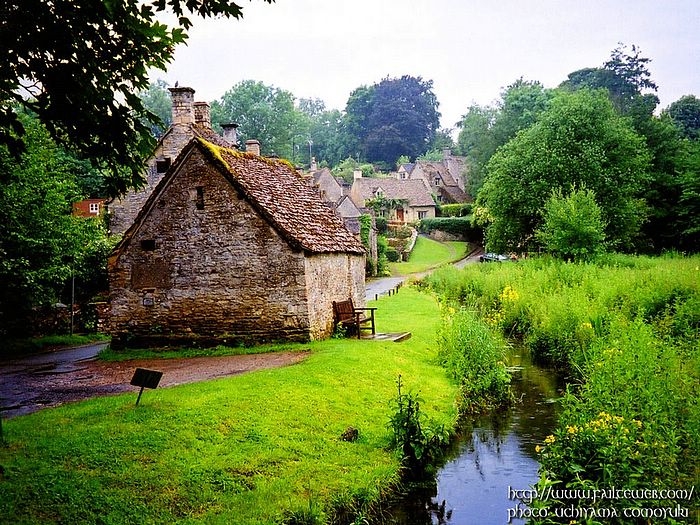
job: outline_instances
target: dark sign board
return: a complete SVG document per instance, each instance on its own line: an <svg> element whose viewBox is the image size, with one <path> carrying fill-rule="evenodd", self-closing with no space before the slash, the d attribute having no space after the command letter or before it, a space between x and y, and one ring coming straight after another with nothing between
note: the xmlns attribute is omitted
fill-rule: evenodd
<svg viewBox="0 0 700 525"><path fill-rule="evenodd" d="M153 389L157 387L162 376L163 372L140 368L136 368L135 372L130 383L132 386L143 387Z"/></svg>
<svg viewBox="0 0 700 525"><path fill-rule="evenodd" d="M146 388L155 389L158 385L163 374L163 372L150 370L141 368L137 368L131 380L130 384L134 386L140 387L140 389L136 404L138 406L142 394L145 387Z"/></svg>

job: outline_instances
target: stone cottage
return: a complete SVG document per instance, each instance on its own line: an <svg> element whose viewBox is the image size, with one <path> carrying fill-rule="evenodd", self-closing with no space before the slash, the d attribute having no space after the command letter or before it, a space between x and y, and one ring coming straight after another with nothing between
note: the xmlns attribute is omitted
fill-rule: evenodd
<svg viewBox="0 0 700 525"><path fill-rule="evenodd" d="M422 180L401 180L389 177L385 178L378 178L362 177L361 173L356 173L351 192L351 197L356 206L360 208L365 208L367 201L380 197L387 199L398 199L406 201L406 205L396 210L390 210L387 219L400 222L409 223L423 219L435 217L436 205L428 188Z"/></svg>
<svg viewBox="0 0 700 525"><path fill-rule="evenodd" d="M109 260L111 332L116 345L197 342L204 344L242 340L305 340L326 338L333 330L332 302L351 297L357 306L364 306L365 252L360 242L344 227L342 222L287 162L222 147L201 138L191 140L155 188Z"/></svg>
<svg viewBox="0 0 700 525"><path fill-rule="evenodd" d="M441 161L433 161L419 160L412 164L406 164L401 166L398 171L397 178L401 179L422 180L436 198L439 203L464 203L472 200L465 192L465 183L463 174L466 166L466 158L452 155L450 149L444 149Z"/></svg>
<svg viewBox="0 0 700 525"><path fill-rule="evenodd" d="M172 100L172 124L159 139L155 151L147 162L146 183L141 189L130 191L123 196L108 203L109 222L110 234L122 234L131 225L153 190L163 177L172 163L192 138L199 137L218 145L228 147L237 147L236 124L225 124L223 138L212 129L209 104L205 102L194 102L195 90L189 87L174 87L169 89Z"/></svg>

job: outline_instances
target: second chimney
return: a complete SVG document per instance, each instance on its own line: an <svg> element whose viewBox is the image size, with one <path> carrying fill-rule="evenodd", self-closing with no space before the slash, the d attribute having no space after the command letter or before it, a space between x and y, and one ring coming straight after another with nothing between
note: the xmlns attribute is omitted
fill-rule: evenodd
<svg viewBox="0 0 700 525"><path fill-rule="evenodd" d="M195 117L193 107L194 89L187 87L174 87L172 88L168 88L171 94L172 102L172 124L193 124L195 121Z"/></svg>
<svg viewBox="0 0 700 525"><path fill-rule="evenodd" d="M240 126L236 123L230 123L226 124L221 124L223 131L222 135L225 140L234 146L238 146L237 128Z"/></svg>
<svg viewBox="0 0 700 525"><path fill-rule="evenodd" d="M362 170L358 169L355 169L353 172L353 180L355 180L363 178L363 174Z"/></svg>
<svg viewBox="0 0 700 525"><path fill-rule="evenodd" d="M206 102L194 102L194 119L195 123L211 130L210 104Z"/></svg>
<svg viewBox="0 0 700 525"><path fill-rule="evenodd" d="M249 152L259 156L260 154L260 145L259 141L254 139L250 139L245 142L246 148L246 152Z"/></svg>

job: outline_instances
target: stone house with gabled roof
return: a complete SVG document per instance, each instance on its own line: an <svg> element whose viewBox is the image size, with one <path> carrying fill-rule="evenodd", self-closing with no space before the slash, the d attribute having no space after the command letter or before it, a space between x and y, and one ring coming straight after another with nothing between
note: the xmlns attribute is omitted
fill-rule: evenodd
<svg viewBox="0 0 700 525"><path fill-rule="evenodd" d="M189 87L174 87L169 89L172 100L172 124L159 139L153 154L147 162L145 177L145 185L141 188L127 192L124 196L113 200L107 204L110 234L122 234L131 225L153 190L165 174L172 163L192 138L198 137L223 147L237 147L236 124L228 124L224 126L224 136L220 136L212 129L209 104L205 102L194 102L195 90Z"/></svg>
<svg viewBox="0 0 700 525"><path fill-rule="evenodd" d="M356 176L351 189L351 198L358 208L365 208L368 201L381 197L392 200L405 200L407 205L395 210L391 210L388 219L407 223L415 222L422 219L435 217L436 206L430 192L422 180L399 180L391 177L383 178L375 178Z"/></svg>
<svg viewBox="0 0 700 525"><path fill-rule="evenodd" d="M450 150L446 148L443 152L443 157L441 161L418 160L414 164L404 165L400 168L397 177L413 180L422 180L440 203L463 203L473 200L466 194L463 172L465 168L465 158L452 155Z"/></svg>
<svg viewBox="0 0 700 525"><path fill-rule="evenodd" d="M342 222L287 162L223 147L197 137L191 140L155 188L108 261L111 310L110 331L117 346L127 344L197 343L211 344L241 340L305 340L326 338L333 330L332 302L352 298L357 306L364 306L365 251L360 242L344 227Z"/></svg>

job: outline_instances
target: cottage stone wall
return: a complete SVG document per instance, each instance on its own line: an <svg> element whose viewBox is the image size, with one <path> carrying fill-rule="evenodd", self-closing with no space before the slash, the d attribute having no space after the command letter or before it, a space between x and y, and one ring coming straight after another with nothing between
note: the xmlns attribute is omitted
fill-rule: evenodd
<svg viewBox="0 0 700 525"><path fill-rule="evenodd" d="M272 339L307 340L321 331L311 329L307 297L306 263L304 254L292 249L218 171L211 167L195 148L173 180L157 198L151 211L119 257L110 259L111 332L117 343L199 341L206 342ZM329 282L334 277L328 272Z"/></svg>
<svg viewBox="0 0 700 525"><path fill-rule="evenodd" d="M154 189L163 177L168 166L168 162L173 162L185 146L194 137L194 132L189 124L174 123L162 138L153 155L148 161L145 175L146 179L145 185L137 190L131 190L122 197L115 200L108 204L109 218L109 229L112 234L122 234L130 227Z"/></svg>
<svg viewBox="0 0 700 525"><path fill-rule="evenodd" d="M364 285L365 271L365 257L360 255L340 254L318 254L307 256L305 262L306 286L306 292L308 299L311 334L312 339L323 339L333 334L333 317L332 302L346 300L351 297L356 307L365 307Z"/></svg>

